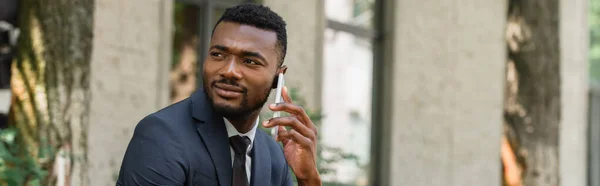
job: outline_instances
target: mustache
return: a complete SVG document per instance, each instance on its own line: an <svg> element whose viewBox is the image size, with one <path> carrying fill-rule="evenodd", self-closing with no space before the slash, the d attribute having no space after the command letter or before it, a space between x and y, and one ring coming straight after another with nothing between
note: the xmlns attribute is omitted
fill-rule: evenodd
<svg viewBox="0 0 600 186"><path fill-rule="evenodd" d="M225 84L238 87L238 88L242 89L245 94L247 92L247 88L238 84L235 80L229 79L223 78L225 79L216 80L211 83L212 86L215 86L216 83Z"/></svg>

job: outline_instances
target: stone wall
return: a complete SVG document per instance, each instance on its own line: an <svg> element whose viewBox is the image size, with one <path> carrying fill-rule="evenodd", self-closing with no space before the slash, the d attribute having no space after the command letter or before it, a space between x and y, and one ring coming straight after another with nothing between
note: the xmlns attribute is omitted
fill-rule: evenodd
<svg viewBox="0 0 600 186"><path fill-rule="evenodd" d="M91 89L92 95L88 148L89 146L90 176L92 185L102 186L115 184L116 179L126 147L131 138L135 125L146 115L156 111L168 104L168 96L167 75L170 62L171 22L172 1L160 0L96 0L95 10L94 41L92 59Z"/></svg>
<svg viewBox="0 0 600 186"><path fill-rule="evenodd" d="M560 55L561 93L561 118L559 138L559 156L560 178L560 185L565 186L587 186L588 151L587 146L588 138L588 106L589 78L588 74L589 66L588 56L589 40L588 34L589 32L587 19L588 13L588 1L584 0L560 0L560 47L561 51Z"/></svg>
<svg viewBox="0 0 600 186"><path fill-rule="evenodd" d="M381 175L382 185L447 186L481 185L492 186L501 186L500 142L502 131L503 96L506 56L504 38L504 31L506 19L506 1L456 0L430 1L398 0L388 2L385 6L388 12L383 31L386 44L384 48L387 52L384 83L385 89L383 105L384 119L383 162L385 168L381 172L389 175Z"/></svg>

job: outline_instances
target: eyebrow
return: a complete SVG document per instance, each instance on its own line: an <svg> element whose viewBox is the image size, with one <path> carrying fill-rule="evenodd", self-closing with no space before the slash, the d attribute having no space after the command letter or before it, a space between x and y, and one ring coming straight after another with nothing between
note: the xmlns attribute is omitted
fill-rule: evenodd
<svg viewBox="0 0 600 186"><path fill-rule="evenodd" d="M266 63L268 63L265 57L260 54L261 53L255 52L244 50L241 51L242 56L251 57L255 57L259 58ZM221 50L226 52L230 52L230 48L225 46L219 45L214 45L210 47L215 49Z"/></svg>

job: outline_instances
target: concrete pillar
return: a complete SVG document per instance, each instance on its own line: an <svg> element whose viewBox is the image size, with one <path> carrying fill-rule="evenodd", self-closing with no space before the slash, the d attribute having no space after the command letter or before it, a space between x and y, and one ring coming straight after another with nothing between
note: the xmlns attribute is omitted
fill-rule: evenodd
<svg viewBox="0 0 600 186"><path fill-rule="evenodd" d="M561 94L561 115L559 149L560 185L565 186L587 186L587 175L588 161L587 157L588 103L589 79L588 72L588 64L589 32L587 18L588 14L588 0L561 0L560 3L560 58Z"/></svg>
<svg viewBox="0 0 600 186"><path fill-rule="evenodd" d="M383 89L382 110L383 134L381 162L383 169L379 178L383 185L440 186L457 186L474 185L501 186L500 142L502 131L503 96L506 56L504 34L506 19L506 1L456 0L430 1L398 0L385 2L384 7L387 13L383 26L384 45L383 50L387 52L384 62L382 83Z"/></svg>
<svg viewBox="0 0 600 186"><path fill-rule="evenodd" d="M323 0L317 0L285 1L279 0L263 0L263 4L269 7L286 21L287 25L288 46L286 58L284 64L288 66L288 70L285 77L285 81L288 88L298 88L302 98L306 100L306 106L311 109L316 109L320 107L321 101L322 62L323 40L324 29L325 25ZM270 98L269 101L273 100L275 98Z"/></svg>
<svg viewBox="0 0 600 186"><path fill-rule="evenodd" d="M172 6L173 1L163 0L96 0L95 8L94 39L92 59L91 89L92 93L88 148L88 159L90 163L90 180L92 185L114 185L126 147L131 138L135 125L146 115L156 111L168 104L168 72L170 65Z"/></svg>

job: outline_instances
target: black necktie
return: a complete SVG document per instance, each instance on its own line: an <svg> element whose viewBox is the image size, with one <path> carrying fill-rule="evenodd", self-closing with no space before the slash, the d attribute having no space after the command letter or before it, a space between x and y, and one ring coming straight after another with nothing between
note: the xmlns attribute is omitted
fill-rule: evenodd
<svg viewBox="0 0 600 186"><path fill-rule="evenodd" d="M251 141L248 137L244 136L237 135L229 138L229 142L235 153L234 157L233 166L233 171L232 186L249 186L246 170L246 152Z"/></svg>

